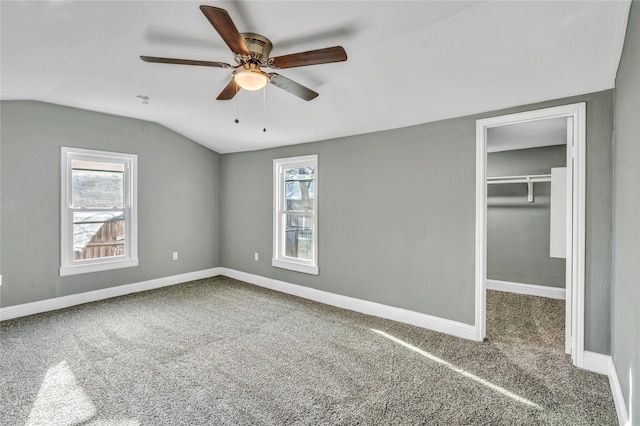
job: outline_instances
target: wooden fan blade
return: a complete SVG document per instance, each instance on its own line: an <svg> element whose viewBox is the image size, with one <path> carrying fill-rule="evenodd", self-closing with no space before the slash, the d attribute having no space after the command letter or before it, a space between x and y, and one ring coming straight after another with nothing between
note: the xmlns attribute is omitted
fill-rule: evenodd
<svg viewBox="0 0 640 426"><path fill-rule="evenodd" d="M216 99L219 100L230 100L241 90L240 86L238 86L233 78L232 78L230 82L229 83L218 96Z"/></svg>
<svg viewBox="0 0 640 426"><path fill-rule="evenodd" d="M243 38L237 29L226 10L211 6L201 5L200 9L228 46L234 53L248 56L250 53L245 43Z"/></svg>
<svg viewBox="0 0 640 426"><path fill-rule="evenodd" d="M205 66L214 67L225 68L229 68L232 66L230 64L219 62L180 59L159 57L143 56L139 56L142 60L147 62L164 63L172 64L191 65Z"/></svg>
<svg viewBox="0 0 640 426"><path fill-rule="evenodd" d="M287 78L275 73L270 73L270 83L304 100L309 101L317 97L318 93L311 90Z"/></svg>
<svg viewBox="0 0 640 426"><path fill-rule="evenodd" d="M280 68L280 69L327 63L345 61L347 60L347 54L343 47L339 46L336 46L327 48L303 52L287 55L271 58L273 68Z"/></svg>

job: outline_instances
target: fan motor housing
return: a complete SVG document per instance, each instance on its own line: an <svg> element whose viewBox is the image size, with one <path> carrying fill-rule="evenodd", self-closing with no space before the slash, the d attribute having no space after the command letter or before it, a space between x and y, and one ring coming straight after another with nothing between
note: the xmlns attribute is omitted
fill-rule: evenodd
<svg viewBox="0 0 640 426"><path fill-rule="evenodd" d="M247 47L251 54L251 58L256 60L259 62L266 61L269 57L273 46L271 41L267 38L259 34L253 33L241 33Z"/></svg>

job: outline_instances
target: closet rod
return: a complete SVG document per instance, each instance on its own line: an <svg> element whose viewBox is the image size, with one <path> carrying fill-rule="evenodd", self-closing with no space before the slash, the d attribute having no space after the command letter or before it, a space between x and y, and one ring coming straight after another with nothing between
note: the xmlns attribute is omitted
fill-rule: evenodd
<svg viewBox="0 0 640 426"><path fill-rule="evenodd" d="M532 183L541 182L551 182L551 174L541 174L539 175L533 175L513 176L509 176L487 177L487 183L490 184L525 183L534 182Z"/></svg>

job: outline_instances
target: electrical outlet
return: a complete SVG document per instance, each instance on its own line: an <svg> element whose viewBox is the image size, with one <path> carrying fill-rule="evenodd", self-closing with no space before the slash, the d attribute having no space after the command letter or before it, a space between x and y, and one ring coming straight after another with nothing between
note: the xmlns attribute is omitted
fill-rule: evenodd
<svg viewBox="0 0 640 426"><path fill-rule="evenodd" d="M259 261L259 254L260 253L256 252L254 254L254 259L255 261Z"/></svg>
<svg viewBox="0 0 640 426"><path fill-rule="evenodd" d="M179 256L178 257L178 253L176 250L174 253L173 251L173 255L172 259L175 261L178 260Z"/></svg>

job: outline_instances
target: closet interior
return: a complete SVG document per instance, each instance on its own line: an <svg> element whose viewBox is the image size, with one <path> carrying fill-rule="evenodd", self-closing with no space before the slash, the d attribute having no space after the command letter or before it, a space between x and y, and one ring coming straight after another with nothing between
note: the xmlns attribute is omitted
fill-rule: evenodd
<svg viewBox="0 0 640 426"><path fill-rule="evenodd" d="M567 194L566 170L567 160L567 119L563 117L497 127L488 129L487 144L487 289L532 295L542 295L558 299L565 299L566 284L566 240Z"/></svg>

